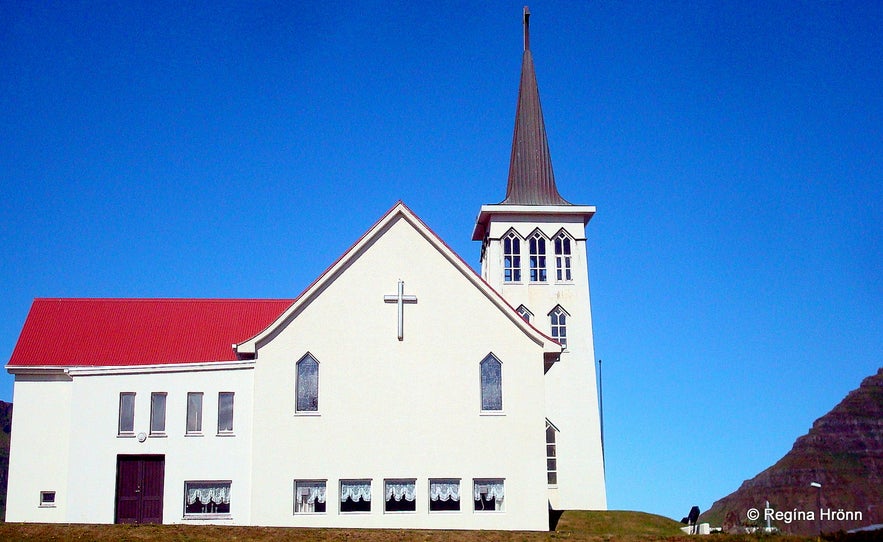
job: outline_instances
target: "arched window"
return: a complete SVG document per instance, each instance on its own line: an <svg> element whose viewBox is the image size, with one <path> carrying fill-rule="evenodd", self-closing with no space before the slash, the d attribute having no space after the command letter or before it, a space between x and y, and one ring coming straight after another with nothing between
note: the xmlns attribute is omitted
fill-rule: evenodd
<svg viewBox="0 0 883 542"><path fill-rule="evenodd" d="M502 364L493 354L489 354L480 363L481 405L481 411L502 411Z"/></svg>
<svg viewBox="0 0 883 542"><path fill-rule="evenodd" d="M571 260L571 248L572 240L568 234L563 231L554 238L554 246L556 269L556 281L572 281Z"/></svg>
<svg viewBox="0 0 883 542"><path fill-rule="evenodd" d="M559 305L549 313L551 329L551 336L566 348L567 346L567 335L566 322L568 315L566 311Z"/></svg>
<svg viewBox="0 0 883 542"><path fill-rule="evenodd" d="M503 240L504 274L504 282L517 282L521 281L520 244L521 240L514 231L506 235Z"/></svg>
<svg viewBox="0 0 883 542"><path fill-rule="evenodd" d="M530 268L530 282L545 282L547 279L546 256L546 238L540 232L536 232L529 238Z"/></svg>
<svg viewBox="0 0 883 542"><path fill-rule="evenodd" d="M316 359L312 355L308 353L296 363L296 412L318 412L318 377L319 365Z"/></svg>

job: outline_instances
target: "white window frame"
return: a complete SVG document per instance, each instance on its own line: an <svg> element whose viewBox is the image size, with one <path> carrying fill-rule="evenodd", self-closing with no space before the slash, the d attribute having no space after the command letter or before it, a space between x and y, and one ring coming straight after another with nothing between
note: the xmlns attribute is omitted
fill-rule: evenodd
<svg viewBox="0 0 883 542"><path fill-rule="evenodd" d="M44 490L40 492L40 499L39 508L55 508L57 500L57 492L53 490Z"/></svg>
<svg viewBox="0 0 883 542"><path fill-rule="evenodd" d="M557 438L558 428L547 419L546 422L546 448L547 470L547 484L551 487L557 487L558 482L557 477L558 473L557 464L558 455L557 454Z"/></svg>
<svg viewBox="0 0 883 542"><path fill-rule="evenodd" d="M383 507L384 514L412 514L417 512L417 502L416 479L412 478L395 478L393 479L384 479L384 509ZM411 491L414 495L413 501L408 501L404 494L401 499L396 501L394 497L389 495L389 484L410 485L411 487ZM413 509L409 510L389 510L388 507L390 502L400 502L403 500L412 503Z"/></svg>
<svg viewBox="0 0 883 542"><path fill-rule="evenodd" d="M506 283L517 283L521 282L521 245L522 239L514 230L510 230L501 241L503 253L503 281Z"/></svg>
<svg viewBox="0 0 883 542"><path fill-rule="evenodd" d="M150 404L150 416L149 435L152 437L166 437L167 392L152 392Z"/></svg>
<svg viewBox="0 0 883 542"><path fill-rule="evenodd" d="M505 505L506 501L505 492L505 478L479 478L473 480L473 492L472 496L473 506L473 512L482 514L487 513L501 513L505 512ZM503 495L502 499L494 499L494 504L495 508L493 510L478 508L476 504L477 500L475 498L476 495L484 495L489 493L487 486L496 485L502 485ZM486 491L481 491L483 486ZM482 497L481 502L486 500Z"/></svg>
<svg viewBox="0 0 883 542"><path fill-rule="evenodd" d="M118 436L127 437L135 437L134 427L136 404L136 392L120 392L119 396L118 417ZM123 414L124 397L128 398L131 397L131 414L126 416L126 421L130 421L131 429L123 430L124 412Z"/></svg>
<svg viewBox="0 0 883 542"><path fill-rule="evenodd" d="M319 415L319 377L320 363L311 353L307 352L295 365L295 413L299 415ZM299 402L301 386L307 384L302 381L301 369L308 362L315 363L316 368L315 395L315 408L300 408Z"/></svg>
<svg viewBox="0 0 883 542"><path fill-rule="evenodd" d="M568 312L559 305L557 305L554 309L548 313L550 325L550 331L551 337L561 344L564 348L566 350L568 346L567 342L568 338L567 331L567 319L571 317Z"/></svg>
<svg viewBox="0 0 883 542"><path fill-rule="evenodd" d="M553 248L555 254L556 274L556 282L572 282L572 259L573 247L575 240L566 232L562 230L554 237Z"/></svg>
<svg viewBox="0 0 883 542"><path fill-rule="evenodd" d="M371 479L340 479L338 486L339 490L338 505L340 514L370 514L372 511L373 489L372 490L373 483ZM363 510L343 511L342 506L344 501L342 497L344 493L343 488L344 484L358 484L368 486L368 492L367 499L360 498L360 501L367 502L368 504L368 510Z"/></svg>
<svg viewBox="0 0 883 542"><path fill-rule="evenodd" d="M185 480L184 484L183 503L184 508L183 517L185 519L205 520L222 519L231 519L233 510L232 491L232 480ZM215 503L215 506L222 504L229 506L229 512L187 512L190 485L196 484L207 486L227 486L227 503ZM203 506L209 506L208 503Z"/></svg>
<svg viewBox="0 0 883 542"><path fill-rule="evenodd" d="M298 479L294 481L294 515L325 515L328 511L327 488L327 479ZM302 509L303 506L312 506L308 503L303 502L301 498L307 494L303 490L309 490L309 487L321 485L322 489L321 491L324 495L325 503L325 511L307 510Z"/></svg>
<svg viewBox="0 0 883 542"><path fill-rule="evenodd" d="M187 392L186 414L185 425L185 436L203 436L202 426L203 418L204 392ZM198 398L198 403L194 403L190 398ZM195 421L195 427L191 427L191 421Z"/></svg>
<svg viewBox="0 0 883 542"><path fill-rule="evenodd" d="M429 481L428 509L430 514L434 514L438 513L442 514L461 513L463 508L462 504L463 500L461 479L457 478L430 478ZM442 484L457 485L457 498L455 499L451 495L447 501L444 501L440 498L434 500L432 499L433 487L436 484ZM432 510L433 502L448 502L453 501L457 503L457 508L450 510L440 509L442 510Z"/></svg>
<svg viewBox="0 0 883 542"><path fill-rule="evenodd" d="M515 310L519 315L523 319L527 322L530 323L534 315L526 306L522 304Z"/></svg>
<svg viewBox="0 0 883 542"><path fill-rule="evenodd" d="M217 419L218 423L217 428L217 436L235 436L234 430L235 428L234 420L235 422L235 392L218 392L218 415ZM222 427L222 415L222 398L227 396L230 396L230 420L229 427Z"/></svg>
<svg viewBox="0 0 883 542"><path fill-rule="evenodd" d="M481 414L497 415L503 413L503 363L492 353L489 354L483 358L479 364L479 380L480 410ZM499 408L485 408L485 374L484 367L486 363L496 363L499 368L499 381L496 386L499 390ZM493 398L487 398L490 400Z"/></svg>
<svg viewBox="0 0 883 542"><path fill-rule="evenodd" d="M544 283L548 281L547 257L546 237L539 231L535 231L528 240L529 252L529 281L533 283Z"/></svg>

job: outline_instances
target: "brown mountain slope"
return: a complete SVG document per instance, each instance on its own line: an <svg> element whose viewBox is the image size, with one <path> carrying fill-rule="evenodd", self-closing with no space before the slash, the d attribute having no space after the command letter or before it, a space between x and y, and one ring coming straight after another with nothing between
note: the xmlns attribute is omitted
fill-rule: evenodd
<svg viewBox="0 0 883 542"><path fill-rule="evenodd" d="M808 433L797 439L791 451L776 463L750 480L745 481L737 491L717 501L700 519L730 530L748 522L748 511L753 508L760 511L760 518L754 523L765 527L764 506L768 500L771 508L781 513L778 520L773 518L772 524L783 531L798 534L815 534L820 526L824 533L883 523L883 367L876 374L867 378L830 412L816 420ZM821 489L810 486L814 482L821 483ZM853 516L844 520L838 520L844 516Z"/></svg>

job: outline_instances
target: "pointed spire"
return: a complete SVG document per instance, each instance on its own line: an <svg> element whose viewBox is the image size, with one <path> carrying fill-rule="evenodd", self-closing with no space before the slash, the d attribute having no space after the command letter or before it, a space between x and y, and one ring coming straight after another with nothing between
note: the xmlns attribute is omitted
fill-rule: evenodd
<svg viewBox="0 0 883 542"><path fill-rule="evenodd" d="M529 40L529 8L525 5L523 14L524 36L524 50L514 133L511 154L506 199L500 204L527 205L571 205L557 192L541 107Z"/></svg>

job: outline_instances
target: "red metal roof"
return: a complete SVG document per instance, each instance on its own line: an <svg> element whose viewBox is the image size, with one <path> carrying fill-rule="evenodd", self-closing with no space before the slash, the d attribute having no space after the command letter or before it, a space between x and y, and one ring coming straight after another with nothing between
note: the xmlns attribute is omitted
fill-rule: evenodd
<svg viewBox="0 0 883 542"><path fill-rule="evenodd" d="M253 336L270 324L294 301L292 300L196 299L35 299L8 365L19 367L46 366L97 366L138 365L230 361L238 359L231 345Z"/></svg>

